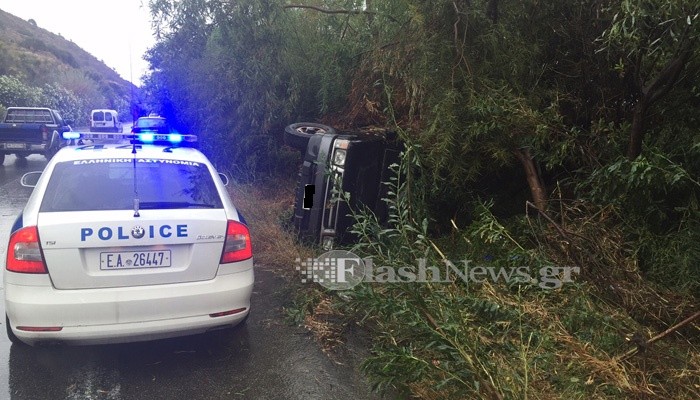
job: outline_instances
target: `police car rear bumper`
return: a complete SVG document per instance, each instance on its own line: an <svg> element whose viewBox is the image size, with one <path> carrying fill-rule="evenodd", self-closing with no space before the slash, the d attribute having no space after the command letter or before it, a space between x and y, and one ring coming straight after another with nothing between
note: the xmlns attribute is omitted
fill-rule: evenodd
<svg viewBox="0 0 700 400"><path fill-rule="evenodd" d="M209 281L121 288L66 290L55 290L48 275L15 274L5 270L5 306L13 332L21 340L32 345L44 342L75 344L93 344L143 341L195 334L222 327L235 325L248 315L254 278L253 268L244 271L218 276ZM61 327L61 331L43 332L19 330L17 327ZM211 314L244 309L231 315L212 317Z"/></svg>

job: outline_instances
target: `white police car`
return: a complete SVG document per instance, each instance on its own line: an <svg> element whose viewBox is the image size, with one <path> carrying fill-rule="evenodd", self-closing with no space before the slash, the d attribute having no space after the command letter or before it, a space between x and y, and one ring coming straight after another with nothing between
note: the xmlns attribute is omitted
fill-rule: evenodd
<svg viewBox="0 0 700 400"><path fill-rule="evenodd" d="M89 143L63 148L48 164L38 180L25 208L14 224L8 245L4 284L7 334L14 343L40 344L45 343L87 344L141 341L200 333L241 323L248 316L254 277L250 234L245 222L230 200L221 178L207 158L192 145L197 138L189 135L116 135L67 132L63 138Z"/></svg>

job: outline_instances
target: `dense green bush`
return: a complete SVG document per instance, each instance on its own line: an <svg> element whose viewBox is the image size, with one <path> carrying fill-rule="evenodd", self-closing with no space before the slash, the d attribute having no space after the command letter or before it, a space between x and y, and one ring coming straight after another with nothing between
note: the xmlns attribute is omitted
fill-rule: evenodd
<svg viewBox="0 0 700 400"><path fill-rule="evenodd" d="M389 204L392 213L388 226L379 224L371 214L358 214L355 232L361 239L355 250L393 268L411 267L419 257L434 263L466 257L506 268L523 266L533 273L557 264L580 268L582 279L558 290L544 291L528 282L468 287L456 279L441 285L364 285L349 295L348 311L366 320L376 339L374 352L364 367L379 386L401 385L421 397L540 398L636 397L656 393L666 398L688 396L696 382L683 371L697 369L697 343L692 341L684 355L650 372L645 366L625 364L614 356L627 344L625 333L665 328L683 318L698 302L698 204L700 164L697 128L700 99L700 15L694 1L637 0L613 1L579 0L564 2L471 0L326 1L313 6L292 5L281 1L154 0L149 2L162 37L148 55L153 68L146 85L155 109L203 137L205 151L222 166L250 179L291 169L295 160L282 144L283 126L303 120L325 122L341 128L373 124L398 130L408 146L402 174L392 183Z"/></svg>
<svg viewBox="0 0 700 400"><path fill-rule="evenodd" d="M42 87L34 87L27 85L14 77L4 75L0 77L0 106L5 108L14 106L17 107L47 107L56 109L61 113L64 118L72 120L76 126L80 125L84 126L88 125L89 111L95 107L95 103L89 102L89 98L82 97L58 83L47 84ZM124 103L120 106L125 108Z"/></svg>
<svg viewBox="0 0 700 400"><path fill-rule="evenodd" d="M42 100L42 93L41 89L29 86L26 85L16 78L11 76L4 75L0 77L0 104L6 107L15 106L39 106Z"/></svg>

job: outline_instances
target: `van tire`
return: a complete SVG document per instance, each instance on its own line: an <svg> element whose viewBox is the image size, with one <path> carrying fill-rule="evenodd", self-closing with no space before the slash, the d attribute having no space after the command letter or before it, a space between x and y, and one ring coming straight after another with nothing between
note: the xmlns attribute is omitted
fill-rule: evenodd
<svg viewBox="0 0 700 400"><path fill-rule="evenodd" d="M332 134L336 133L335 129L326 125L315 123L301 122L288 125L285 129L284 139L286 144L301 151L305 151L310 138L315 135Z"/></svg>

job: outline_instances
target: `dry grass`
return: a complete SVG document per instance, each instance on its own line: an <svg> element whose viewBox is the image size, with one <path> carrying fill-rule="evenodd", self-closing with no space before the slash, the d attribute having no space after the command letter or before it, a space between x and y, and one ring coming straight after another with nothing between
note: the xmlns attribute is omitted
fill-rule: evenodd
<svg viewBox="0 0 700 400"><path fill-rule="evenodd" d="M639 399L700 398L700 356L697 339L681 334L670 336L628 360L621 357L634 343L633 334L650 337L671 319L693 308L688 302L665 302L659 299L669 297L669 293L660 293L644 284L621 243L618 233L606 226L605 219L599 214L596 219L582 218L575 224L563 225L569 237L562 239L561 234L550 226L539 227L544 242L540 243L554 259L565 265L579 265L587 267L582 275L587 283L581 288L546 297L530 296L522 297L497 286L484 285L475 293L462 293L462 287L453 286L455 296L479 296L521 314L521 320L500 320L503 335L493 334L471 323L464 326L464 339L475 346L497 349L506 343L519 349L520 360L512 359L513 353L493 351L490 358L498 367L492 376L496 387L511 387L520 395L535 399L566 398L580 398L584 393L591 398L635 398ZM290 228L295 184L290 181L237 186L230 189L231 197L248 222L253 239L256 264L288 278L289 283L296 284L297 307L302 310L298 322L310 331L330 358L338 363L346 346L344 338L350 321L338 312L334 299L315 285L301 284L296 268L298 259L313 257L317 250L299 243ZM564 318L580 318L610 317L612 322L605 333L619 339L611 342L599 331L593 331L594 338L582 338ZM408 386L412 397L427 399L446 398L445 393L432 382L439 374ZM523 327L550 339L539 344L530 346L522 331ZM528 387L520 387L511 379L524 373L528 375ZM617 290L611 293L610 282L615 282ZM578 383L569 384L569 379L576 378Z"/></svg>
<svg viewBox="0 0 700 400"><path fill-rule="evenodd" d="M256 266L268 269L295 285L296 305L304 315L302 325L312 333L326 354L336 361L337 352L343 343L342 336L344 324L337 311L333 309L330 297L312 284L301 285L301 277L296 269L299 264L297 260L302 260L314 257L317 253L314 249L299 242L290 227L294 203L294 189L297 183L291 181L259 182L253 185L233 185L229 189L229 193L236 206L243 215L250 227Z"/></svg>
<svg viewBox="0 0 700 400"><path fill-rule="evenodd" d="M292 231L285 228L291 224L291 219L294 203L294 191L295 183L291 181L277 182L258 182L254 184L242 185L230 185L229 193L235 205L245 218L251 232L252 242L256 265L271 269L276 273L287 277L296 276L297 259L303 259L311 257L313 253L311 249L299 243Z"/></svg>

